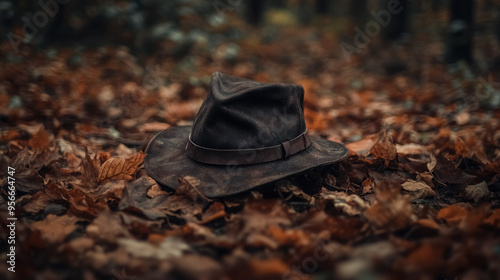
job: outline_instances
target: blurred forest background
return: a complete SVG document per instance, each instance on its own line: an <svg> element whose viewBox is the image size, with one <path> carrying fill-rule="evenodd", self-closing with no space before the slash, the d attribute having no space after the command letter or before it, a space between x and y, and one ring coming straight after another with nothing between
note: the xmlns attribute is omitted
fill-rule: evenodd
<svg viewBox="0 0 500 280"><path fill-rule="evenodd" d="M238 47L238 39L248 36L250 31L260 30L260 43L270 46L277 38L277 30L299 28L305 26L315 27L312 37L327 34L334 36L339 41L352 42L355 26L364 31L368 23L377 18L376 13L385 21L386 17L380 13L387 10L388 5L394 5L396 12L391 13L388 20L379 29L371 27L378 35L372 35L374 41L392 41L401 44L417 40L430 40L429 36L439 37L448 48L443 58L448 63L461 59L472 60L475 38L483 38L486 42L479 41L477 46L489 51L486 55L481 52L475 55L479 67L484 71L488 67L494 67L495 46L500 38L500 4L497 0L419 1L361 0L278 0L264 1L224 0L202 1L177 0L169 1L142 0L82 1L60 0L34 1L0 1L1 33L6 34L13 32L19 36L8 35L1 37L15 43L13 49L17 52L19 39L39 49L67 46L80 50L87 47L127 46L134 55L168 54L180 60L190 52L214 54L222 44L235 43L226 53L227 58L243 56ZM338 48L332 48L332 54L341 54ZM379 45L374 44L366 52Z"/></svg>
<svg viewBox="0 0 500 280"><path fill-rule="evenodd" d="M6 229L7 205L7 165L16 168L17 274L7 271L7 233L0 233L0 279L432 279L500 279L500 0L397 1L393 0L85 0L0 0L0 224ZM216 200L199 197L190 182L180 178L181 191L173 192L156 184L142 168L143 150L155 134L173 125L190 125L204 99L211 74L216 71L264 82L298 83L305 88L305 116L309 132L346 144L351 154L339 165L278 183L275 187ZM131 167L125 171L109 168L118 165Z"/></svg>

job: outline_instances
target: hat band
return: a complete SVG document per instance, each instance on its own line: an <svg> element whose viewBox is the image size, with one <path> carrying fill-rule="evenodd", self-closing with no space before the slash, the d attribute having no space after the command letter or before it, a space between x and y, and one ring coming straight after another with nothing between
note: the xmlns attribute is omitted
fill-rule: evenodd
<svg viewBox="0 0 500 280"><path fill-rule="evenodd" d="M219 165L248 165L269 162L287 158L308 148L310 144L310 139L306 131L294 138L279 145L261 148L247 149L214 149L200 146L192 142L190 134L185 150L187 155L192 159L198 162Z"/></svg>

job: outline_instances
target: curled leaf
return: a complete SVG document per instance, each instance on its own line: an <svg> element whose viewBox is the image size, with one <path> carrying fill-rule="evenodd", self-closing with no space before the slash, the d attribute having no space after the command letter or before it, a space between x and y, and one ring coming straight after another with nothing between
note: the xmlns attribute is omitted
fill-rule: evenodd
<svg viewBox="0 0 500 280"><path fill-rule="evenodd" d="M463 207L455 205L451 205L449 206L444 208L439 211L436 218L438 219L442 219L446 220L447 223L451 225L456 225L466 218L469 214L469 211Z"/></svg>
<svg viewBox="0 0 500 280"><path fill-rule="evenodd" d="M489 192L488 187L485 181L482 181L481 183L474 185L468 185L464 190L464 196L468 199L473 200L477 203L480 200L489 196Z"/></svg>
<svg viewBox="0 0 500 280"><path fill-rule="evenodd" d="M432 190L430 186L423 182L419 182L412 180L408 180L402 184L402 188L405 190L409 192L413 200L418 199L426 198L429 197L433 197L435 194L434 190Z"/></svg>
<svg viewBox="0 0 500 280"><path fill-rule="evenodd" d="M375 159L384 159L386 166L388 165L389 161L393 160L395 159L397 155L397 151L396 147L393 142L391 137L387 135L386 131L385 130L380 133L379 134L377 142L374 144L370 151L370 155L371 153Z"/></svg>
<svg viewBox="0 0 500 280"><path fill-rule="evenodd" d="M437 163L437 161L436 157L432 154L430 154L430 161L431 162L427 163L427 167L430 172L433 172L435 167Z"/></svg>

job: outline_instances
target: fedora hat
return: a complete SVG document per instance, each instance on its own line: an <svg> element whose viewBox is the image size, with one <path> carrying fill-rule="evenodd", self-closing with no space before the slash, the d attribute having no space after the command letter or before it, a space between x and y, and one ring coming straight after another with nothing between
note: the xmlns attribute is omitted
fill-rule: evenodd
<svg viewBox="0 0 500 280"><path fill-rule="evenodd" d="M344 145L315 136L309 136L305 124L303 106L304 91L303 86L292 84L263 83L230 76L215 71L209 85L208 94L195 118L192 126L177 126L164 130L153 137L146 148L145 167L147 173L160 184L175 190L178 186L178 178L189 176L192 183L208 197L213 198L235 194L307 171L313 168L337 162L347 156L348 150Z"/></svg>

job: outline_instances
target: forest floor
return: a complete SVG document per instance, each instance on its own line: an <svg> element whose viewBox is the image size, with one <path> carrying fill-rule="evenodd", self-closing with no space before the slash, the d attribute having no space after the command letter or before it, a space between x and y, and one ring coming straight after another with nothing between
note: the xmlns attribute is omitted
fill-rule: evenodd
<svg viewBox="0 0 500 280"><path fill-rule="evenodd" d="M361 54L347 59L337 50L341 39L307 28L251 33L236 44L223 42L211 55L203 51L203 41L181 56L174 43L166 42L160 51L140 60L123 47L107 47L96 50L35 51L23 47L21 54L1 63L0 78L0 148L1 218L0 273L2 279L416 279L500 279L500 109L489 108L499 98L500 76L493 73L475 74L462 64L450 69L439 60L444 47L437 37L422 33L399 45L382 43L376 37ZM146 143L158 132L171 126L191 123L205 95L208 80L214 71L265 82L299 83L305 87L305 112L308 130L331 140L345 143L350 150L349 157L338 165L277 183L273 188L248 192L234 197L211 199L197 197L188 181L180 179L182 186L176 193L163 188L147 176L142 164ZM7 223L7 217L15 217L15 274L8 271ZM8 211L10 176L15 178L15 210ZM9 43L0 48L2 57L9 57ZM488 57L478 42L478 57Z"/></svg>

